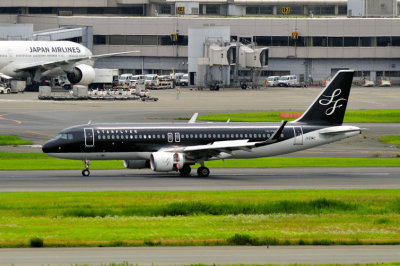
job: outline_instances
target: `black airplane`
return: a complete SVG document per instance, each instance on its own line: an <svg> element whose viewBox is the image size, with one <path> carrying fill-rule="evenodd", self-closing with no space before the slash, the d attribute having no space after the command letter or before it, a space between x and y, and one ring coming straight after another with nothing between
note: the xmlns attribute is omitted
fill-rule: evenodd
<svg viewBox="0 0 400 266"><path fill-rule="evenodd" d="M340 70L300 118L292 122L272 123L196 123L196 113L188 123L90 123L71 127L63 130L53 139L45 143L42 149L44 153L59 158L79 160L83 160L85 165L82 175L89 176L89 170L90 160L123 160L125 167L131 169L150 168L154 171L159 172L179 171L182 176L190 176L191 166L197 163L201 165L197 171L198 176L207 177L211 173L204 163L211 160L239 158L251 158L266 157L289 153L307 149L357 135L361 132L360 128L353 126L342 126L343 120L350 92L354 71L350 70Z"/></svg>

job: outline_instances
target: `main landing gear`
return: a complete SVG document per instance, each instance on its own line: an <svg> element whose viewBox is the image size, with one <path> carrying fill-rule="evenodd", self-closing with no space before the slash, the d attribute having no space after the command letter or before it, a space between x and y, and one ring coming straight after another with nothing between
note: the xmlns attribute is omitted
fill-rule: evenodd
<svg viewBox="0 0 400 266"><path fill-rule="evenodd" d="M88 176L90 175L90 171L89 168L90 164L90 160L85 160L83 161L85 165L84 167L86 168L83 170L82 171L82 175L87 177Z"/></svg>
<svg viewBox="0 0 400 266"><path fill-rule="evenodd" d="M208 177L210 173L210 172L209 168L208 168L203 165L202 166L198 168L197 173L199 177ZM189 164L184 164L184 166L179 170L180 174L180 176L190 176L191 170L191 168Z"/></svg>

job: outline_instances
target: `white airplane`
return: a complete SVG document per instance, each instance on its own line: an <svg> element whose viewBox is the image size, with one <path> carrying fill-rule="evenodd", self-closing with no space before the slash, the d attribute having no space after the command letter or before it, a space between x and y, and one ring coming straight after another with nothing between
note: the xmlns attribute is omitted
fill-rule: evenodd
<svg viewBox="0 0 400 266"><path fill-rule="evenodd" d="M200 177L209 176L210 170L204 165L205 161L235 158L254 158L272 156L299 151L326 144L357 135L361 132L361 128L353 126L342 125L350 92L354 71L341 69L300 118L292 122L279 124L273 123L195 123L197 114L187 124L177 123L172 124L158 123L108 123L79 125L62 130L55 138L45 143L42 148L43 152L58 158L84 160L85 167L81 174L87 177L90 173L89 168L89 160L124 160L125 167L131 169L150 168L154 171L158 172L179 171L182 176L190 175L192 164L200 163L197 173Z"/></svg>
<svg viewBox="0 0 400 266"><path fill-rule="evenodd" d="M95 77L95 72L93 68L93 64L95 59L103 57L107 57L124 54L132 53L138 51L134 51L97 55L93 55L89 49L80 44L68 41L0 41L0 77L5 79L18 78L25 78L29 77L36 82L40 82L41 77L49 77L67 74L68 80L73 84L87 85L91 83Z"/></svg>

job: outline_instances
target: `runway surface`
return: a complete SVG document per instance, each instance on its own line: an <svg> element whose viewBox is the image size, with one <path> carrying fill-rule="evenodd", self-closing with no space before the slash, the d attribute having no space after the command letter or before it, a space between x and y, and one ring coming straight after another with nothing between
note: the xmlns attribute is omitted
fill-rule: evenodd
<svg viewBox="0 0 400 266"><path fill-rule="evenodd" d="M40 171L0 171L0 192L60 191L108 191L112 190L131 191L176 191L189 190L193 191L210 190L244 190L267 189L275 190L282 189L335 189L400 188L400 167L388 168L378 168L374 167L364 168L274 168L252 169L211 169L211 176L204 178L200 178L195 175L188 177L181 177L175 173L155 173L150 170L92 170L90 177L83 177L80 170Z"/></svg>
<svg viewBox="0 0 400 266"><path fill-rule="evenodd" d="M225 246L223 247L129 247L105 248L59 248L37 249L0 249L0 263L10 265L64 265L83 264L98 265L104 263L120 263L124 261L139 265L185 265L201 263L206 264L298 264L345 264L395 262L400 261L400 246L292 246L262 247L235 247Z"/></svg>

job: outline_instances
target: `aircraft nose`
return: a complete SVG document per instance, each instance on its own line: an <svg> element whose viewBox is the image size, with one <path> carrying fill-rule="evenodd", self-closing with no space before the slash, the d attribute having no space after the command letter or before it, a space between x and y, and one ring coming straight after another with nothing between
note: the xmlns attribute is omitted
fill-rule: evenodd
<svg viewBox="0 0 400 266"><path fill-rule="evenodd" d="M55 146L53 141L47 141L42 147L42 151L45 153L52 153L50 152L54 151Z"/></svg>

